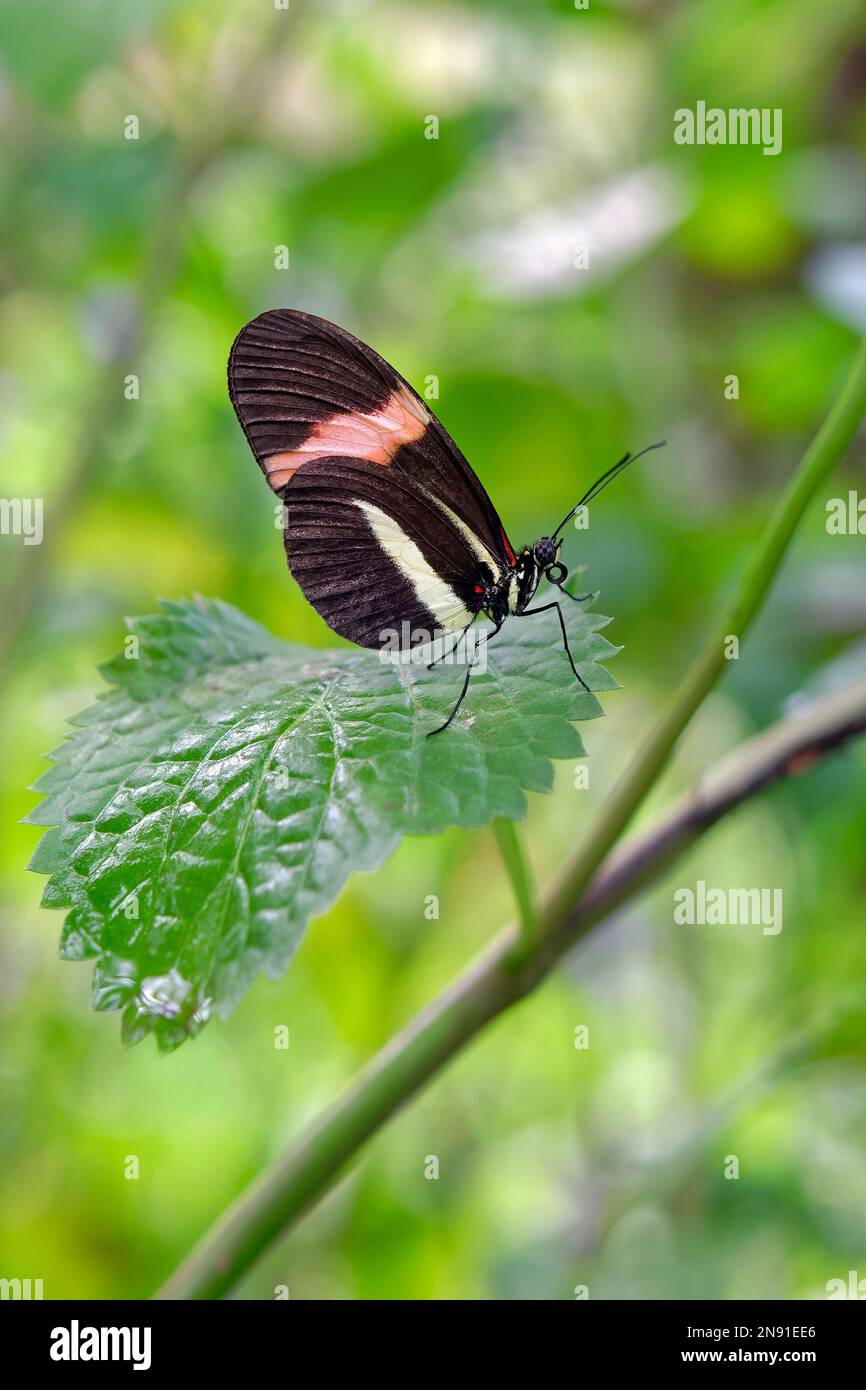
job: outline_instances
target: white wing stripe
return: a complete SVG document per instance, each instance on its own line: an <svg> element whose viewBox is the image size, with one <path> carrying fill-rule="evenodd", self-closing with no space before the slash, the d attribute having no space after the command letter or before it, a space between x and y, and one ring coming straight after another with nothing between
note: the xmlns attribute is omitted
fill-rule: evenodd
<svg viewBox="0 0 866 1390"><path fill-rule="evenodd" d="M363 512L377 540L387 555L392 559L419 599L430 610L442 629L455 631L467 626L473 617L450 586L444 582L430 565L419 548L405 533L394 519L374 505L366 501L356 500L354 504Z"/></svg>
<svg viewBox="0 0 866 1390"><path fill-rule="evenodd" d="M427 489L421 488L426 496L437 505L461 534L478 560L488 565L497 581L502 578L502 571L494 555L464 521L457 515L438 497Z"/></svg>

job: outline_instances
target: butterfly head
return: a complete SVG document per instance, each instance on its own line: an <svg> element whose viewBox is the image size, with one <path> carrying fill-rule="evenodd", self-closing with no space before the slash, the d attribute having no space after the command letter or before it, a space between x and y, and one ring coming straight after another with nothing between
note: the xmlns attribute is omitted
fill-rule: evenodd
<svg viewBox="0 0 866 1390"><path fill-rule="evenodd" d="M539 569L546 572L548 568L557 562L562 543L557 539L545 536L536 541L533 551L535 561Z"/></svg>
<svg viewBox="0 0 866 1390"><path fill-rule="evenodd" d="M533 548L532 557L537 568L545 577L548 581L556 585L562 585L568 573L567 569L559 560L561 541L554 537L541 537L535 544Z"/></svg>

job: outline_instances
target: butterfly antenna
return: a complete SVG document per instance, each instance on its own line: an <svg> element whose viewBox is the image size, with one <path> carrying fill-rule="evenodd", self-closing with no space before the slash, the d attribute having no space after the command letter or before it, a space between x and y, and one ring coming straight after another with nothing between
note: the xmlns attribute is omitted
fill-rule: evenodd
<svg viewBox="0 0 866 1390"><path fill-rule="evenodd" d="M626 453L621 459L598 478L580 500L562 520L553 535L552 539L556 539L562 529L575 515L583 506L587 505L627 467L651 451L663 447L667 442L663 440L649 445L636 454Z"/></svg>

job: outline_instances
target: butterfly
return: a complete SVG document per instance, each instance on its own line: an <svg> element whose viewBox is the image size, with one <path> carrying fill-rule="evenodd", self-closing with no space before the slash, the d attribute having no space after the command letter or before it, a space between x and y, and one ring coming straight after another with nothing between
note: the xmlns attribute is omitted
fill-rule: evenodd
<svg viewBox="0 0 866 1390"><path fill-rule="evenodd" d="M335 632L364 648L382 647L386 636L399 632L402 650L444 635L460 639L480 614L491 619L494 637L509 615L523 617L556 609L565 653L577 680L588 690L573 659L559 601L530 606L542 577L567 598L583 602L591 595L575 595L562 588L568 572L560 557L563 527L639 455L628 454L598 479L552 533L515 552L488 494L459 449L419 395L377 352L337 325L299 310L278 309L259 314L240 331L231 349L228 365L228 393L249 445L272 490L284 503L284 539L289 568L308 600ZM466 666L462 690L447 720L427 736L447 730L467 694L477 647Z"/></svg>

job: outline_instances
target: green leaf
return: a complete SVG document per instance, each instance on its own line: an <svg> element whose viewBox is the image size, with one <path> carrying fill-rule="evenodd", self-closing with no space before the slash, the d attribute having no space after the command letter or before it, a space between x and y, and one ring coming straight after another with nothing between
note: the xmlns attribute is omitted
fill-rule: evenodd
<svg viewBox="0 0 866 1390"><path fill-rule="evenodd" d="M332 904L350 872L380 865L405 833L431 834L453 825L478 828L497 816L523 817L526 790L550 790L553 758L580 757L585 750L571 721L599 716L602 707L574 679L562 650L555 613L508 623L488 651L487 670L474 673L467 699L450 729L430 740L424 735L445 719L460 689L465 666L395 666L360 648L316 650L281 642L229 605L203 600L164 604L160 614L129 621L128 650L102 668L112 688L76 720L73 734L51 755L54 765L36 783L45 798L28 819L48 827L30 867L50 875L42 902L67 911L60 951L66 959L94 958L93 1003L98 1010L120 1009L127 1042L153 1032L160 1047L170 1050L199 1029L213 1011L226 1015L261 969L272 978L284 971L309 920ZM597 662L617 651L598 632L609 620L568 603L570 645L586 682L599 691L618 685Z"/></svg>

